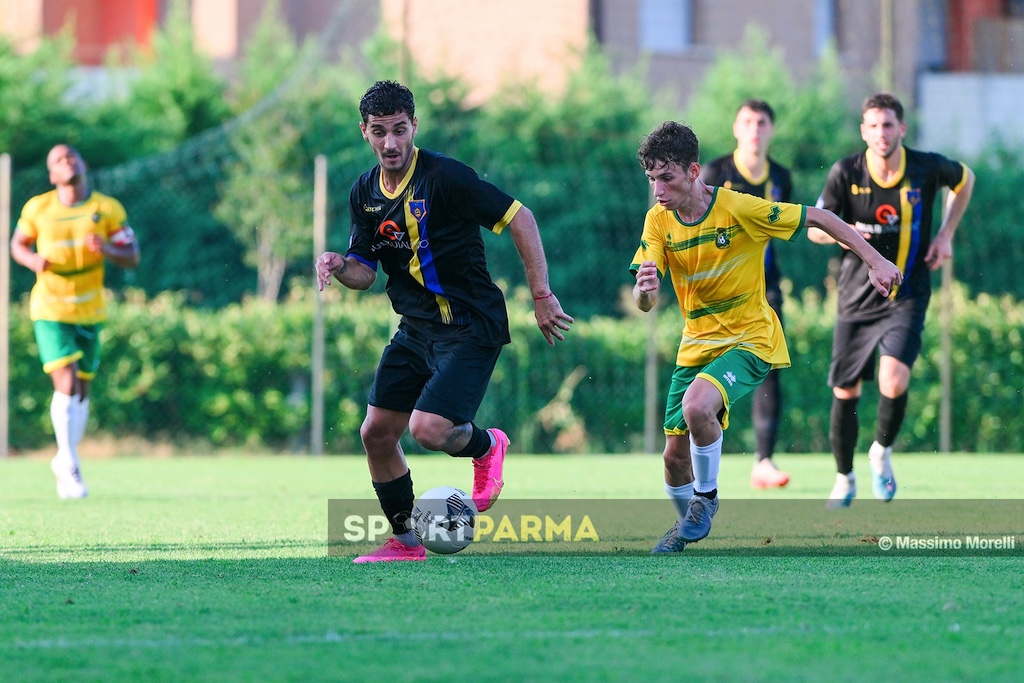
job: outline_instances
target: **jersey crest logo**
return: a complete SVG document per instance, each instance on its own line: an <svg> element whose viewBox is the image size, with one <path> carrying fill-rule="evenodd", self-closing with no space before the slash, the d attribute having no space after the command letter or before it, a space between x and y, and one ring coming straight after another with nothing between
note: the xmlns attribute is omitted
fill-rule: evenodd
<svg viewBox="0 0 1024 683"><path fill-rule="evenodd" d="M727 229L725 228L717 228L716 233L715 244L717 248L722 249L729 248L731 244Z"/></svg>
<svg viewBox="0 0 1024 683"><path fill-rule="evenodd" d="M425 199L414 199L409 201L408 206L411 214L420 225L426 218L428 211Z"/></svg>
<svg viewBox="0 0 1024 683"><path fill-rule="evenodd" d="M906 200L912 205L919 204L922 198L921 194L921 190L916 188L912 188L906 191Z"/></svg>
<svg viewBox="0 0 1024 683"><path fill-rule="evenodd" d="M97 212L92 215L92 222L95 223L99 223L101 219L101 214Z"/></svg>
<svg viewBox="0 0 1024 683"><path fill-rule="evenodd" d="M396 242L403 240L406 234L405 231L401 231L396 223L390 219L381 224L378 230L379 234L389 240Z"/></svg>

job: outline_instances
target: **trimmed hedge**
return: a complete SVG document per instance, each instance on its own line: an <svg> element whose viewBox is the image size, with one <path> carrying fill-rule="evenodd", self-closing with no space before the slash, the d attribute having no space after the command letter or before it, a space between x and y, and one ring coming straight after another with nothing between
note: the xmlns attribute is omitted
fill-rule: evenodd
<svg viewBox="0 0 1024 683"><path fill-rule="evenodd" d="M103 332L102 366L92 389L90 433L164 441L196 451L227 447L266 451L304 452L309 448L311 334L314 306L312 287L294 288L286 301L274 305L253 299L215 311L185 306L183 296L167 293L148 300L138 290L111 304L111 318ZM497 424L510 433L519 452L634 452L642 449L644 417L644 362L650 321L643 315L578 319L565 343L550 348L536 328L527 292L515 291L509 301L513 342L502 354L477 421L482 425ZM959 285L952 294L953 451L1016 452L1024 451L1024 429L1020 419L1024 380L1024 303L982 294L971 300ZM384 294L351 292L335 286L325 293L326 353L325 452L361 453L358 430L379 354L397 323ZM783 452L827 452L830 392L826 385L835 302L809 289L785 302L786 331L794 366L782 374L784 401L779 450ZM11 444L15 450L44 447L53 441L48 409L52 388L39 365L24 302L14 307L11 331ZM935 296L925 329L925 349L914 371L907 420L895 447L904 451L935 451L938 446L940 390L939 296ZM656 323L659 420L679 336L679 315L674 305L661 307ZM754 444L749 398L735 406L724 447L729 452L750 452ZM862 407L862 451L873 436L876 386L867 384ZM406 438L405 448L415 453L420 447ZM573 292L562 301L571 314Z"/></svg>

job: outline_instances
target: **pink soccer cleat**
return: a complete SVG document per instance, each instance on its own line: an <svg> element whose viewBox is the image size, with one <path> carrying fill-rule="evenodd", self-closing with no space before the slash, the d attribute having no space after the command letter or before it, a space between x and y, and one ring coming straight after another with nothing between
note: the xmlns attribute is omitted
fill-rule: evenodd
<svg viewBox="0 0 1024 683"><path fill-rule="evenodd" d="M356 558L352 561L357 564L366 563L400 561L426 561L426 549L421 545L413 547L404 544L396 538L390 537L377 551Z"/></svg>
<svg viewBox="0 0 1024 683"><path fill-rule="evenodd" d="M785 472L778 470L773 462L769 457L758 461L752 468L750 479L751 488L758 489L779 488L784 487L789 483L790 479L789 475Z"/></svg>
<svg viewBox="0 0 1024 683"><path fill-rule="evenodd" d="M474 471L474 480L472 492L472 499L479 512L483 512L491 507L499 496L503 485L503 464L509 445L509 440L506 434L498 429L487 429L493 436L496 442L487 454L473 461Z"/></svg>

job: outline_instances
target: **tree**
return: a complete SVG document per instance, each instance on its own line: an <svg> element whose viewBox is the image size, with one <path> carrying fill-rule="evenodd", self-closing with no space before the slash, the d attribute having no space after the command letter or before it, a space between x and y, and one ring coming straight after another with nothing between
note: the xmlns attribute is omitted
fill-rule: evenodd
<svg viewBox="0 0 1024 683"><path fill-rule="evenodd" d="M75 109L64 99L71 81L72 52L73 44L70 33L66 32L55 39L43 39L35 51L26 55L19 55L10 41L0 35L0 150L11 154L15 165L39 165L56 141L65 140L74 144L78 143L78 121Z"/></svg>
<svg viewBox="0 0 1024 683"><path fill-rule="evenodd" d="M140 65L140 74L129 82L130 93L122 105L126 114L150 122L150 130L157 149L166 150L227 120L231 113L225 99L226 83L214 73L211 60L197 52L188 12L187 0L173 0L163 29L155 33L152 40L152 54L135 51L135 59Z"/></svg>
<svg viewBox="0 0 1024 683"><path fill-rule="evenodd" d="M266 7L247 47L245 60L240 69L240 82L237 94L239 106L255 112L251 117L243 116L231 136L232 146L239 160L229 166L215 215L226 224L245 249L244 262L257 270L257 295L264 300L276 302L290 260L309 255L312 194L308 174L313 162L300 143L309 122L310 92L301 78L280 90L281 84L294 75L300 62L301 52L281 19L278 4L272 0Z"/></svg>

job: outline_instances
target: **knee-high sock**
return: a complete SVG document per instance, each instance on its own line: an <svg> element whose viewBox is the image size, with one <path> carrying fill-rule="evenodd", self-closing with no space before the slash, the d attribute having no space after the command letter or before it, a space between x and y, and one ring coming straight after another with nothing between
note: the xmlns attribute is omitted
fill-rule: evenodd
<svg viewBox="0 0 1024 683"><path fill-rule="evenodd" d="M50 408L50 414L58 449L57 457L75 466L78 464L77 451L71 437L72 415L72 403L75 399L70 395L55 391L52 398Z"/></svg>
<svg viewBox="0 0 1024 683"><path fill-rule="evenodd" d="M87 428L89 413L89 398L72 397L71 406L71 418L70 439L77 453L77 448L83 438Z"/></svg>
<svg viewBox="0 0 1024 683"><path fill-rule="evenodd" d="M695 492L706 493L717 489L717 477L719 473L723 436L721 434L716 441L706 446L697 446L690 435L690 448L692 465L695 478L694 487Z"/></svg>
<svg viewBox="0 0 1024 683"><path fill-rule="evenodd" d="M757 389L753 393L752 419L756 438L756 456L757 460L772 458L777 439L779 418L781 406L781 394L779 378L779 370L772 370Z"/></svg>
<svg viewBox="0 0 1024 683"><path fill-rule="evenodd" d="M896 398L890 398L880 395L877 412L876 441L884 447L890 447L894 442L904 420L909 393L905 392Z"/></svg>
<svg viewBox="0 0 1024 683"><path fill-rule="evenodd" d="M673 486L665 482L665 490L673 505L677 512L679 518L681 519L685 516L689 502L693 495L694 486L693 482L680 486Z"/></svg>
<svg viewBox="0 0 1024 683"><path fill-rule="evenodd" d="M829 438L838 473L843 474L848 474L853 471L853 462L859 428L859 421L857 411L858 398L844 399L833 397L831 410Z"/></svg>
<svg viewBox="0 0 1024 683"><path fill-rule="evenodd" d="M415 498L413 490L413 482L411 478L411 470L394 480L382 483L372 482L376 494L380 502L381 508L391 525L393 534L408 545L419 545L412 531L411 520Z"/></svg>

